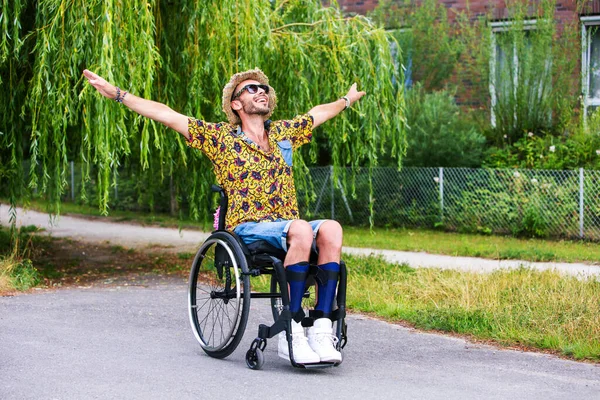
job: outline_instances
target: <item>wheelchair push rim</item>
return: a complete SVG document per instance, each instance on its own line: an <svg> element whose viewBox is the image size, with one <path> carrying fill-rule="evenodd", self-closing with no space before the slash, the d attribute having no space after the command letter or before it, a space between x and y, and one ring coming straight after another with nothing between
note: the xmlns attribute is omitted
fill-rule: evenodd
<svg viewBox="0 0 600 400"><path fill-rule="evenodd" d="M250 297L249 279L247 275L247 265L237 242L229 235L223 232L217 232L210 236L197 252L190 275L189 288L189 315L194 335L205 352L212 357L223 358L232 353L238 345L245 330L249 311Z"/></svg>

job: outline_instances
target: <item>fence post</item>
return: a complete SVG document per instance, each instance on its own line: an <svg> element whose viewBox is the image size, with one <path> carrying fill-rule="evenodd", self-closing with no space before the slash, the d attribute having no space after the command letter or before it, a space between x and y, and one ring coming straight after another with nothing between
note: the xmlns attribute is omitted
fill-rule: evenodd
<svg viewBox="0 0 600 400"><path fill-rule="evenodd" d="M440 202L440 222L442 222L444 217L444 179L443 174L444 170L442 166L439 169L439 182Z"/></svg>
<svg viewBox="0 0 600 400"><path fill-rule="evenodd" d="M580 230L579 234L580 238L584 238L584 169L580 167L579 172L579 230Z"/></svg>
<svg viewBox="0 0 600 400"><path fill-rule="evenodd" d="M71 181L71 199L74 203L75 194L74 177L74 163L72 160L70 163Z"/></svg>

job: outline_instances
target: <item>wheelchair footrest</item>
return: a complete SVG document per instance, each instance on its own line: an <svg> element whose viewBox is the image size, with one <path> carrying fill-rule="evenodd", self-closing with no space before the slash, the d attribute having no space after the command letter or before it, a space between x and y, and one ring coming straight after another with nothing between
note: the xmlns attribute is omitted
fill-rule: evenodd
<svg viewBox="0 0 600 400"><path fill-rule="evenodd" d="M327 368L334 367L336 363L332 362L319 362L321 363L303 364L298 364L294 365L294 367L301 368L310 369Z"/></svg>

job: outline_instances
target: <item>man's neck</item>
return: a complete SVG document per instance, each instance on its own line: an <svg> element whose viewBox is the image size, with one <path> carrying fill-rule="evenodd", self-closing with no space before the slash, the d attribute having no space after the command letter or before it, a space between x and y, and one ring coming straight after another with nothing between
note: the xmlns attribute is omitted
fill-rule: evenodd
<svg viewBox="0 0 600 400"><path fill-rule="evenodd" d="M251 118L243 120L241 126L242 130L245 134L259 138L262 138L266 136L266 134L264 126L264 122L262 116L257 116L255 116L259 118Z"/></svg>

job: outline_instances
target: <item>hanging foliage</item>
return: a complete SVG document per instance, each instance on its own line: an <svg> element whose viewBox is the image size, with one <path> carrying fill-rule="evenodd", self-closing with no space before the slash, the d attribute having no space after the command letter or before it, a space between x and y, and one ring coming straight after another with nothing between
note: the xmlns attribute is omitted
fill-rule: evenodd
<svg viewBox="0 0 600 400"><path fill-rule="evenodd" d="M12 205L26 197L23 182L23 160L29 160L27 186L50 199L51 212L57 213L67 184L68 162L73 160L82 166L82 187L96 184L99 207L106 212L117 172L125 167L140 177L140 187L148 183L144 200L150 204L161 189L154 183L168 179L174 185L178 202L188 204L190 214L197 218L205 218L212 206L209 187L214 180L209 162L198 152L187 150L182 137L169 129L136 115L119 104L100 97L82 78L81 70L88 68L125 90L145 98L159 101L184 114L212 121L224 121L220 100L223 86L234 72L259 67L267 74L280 99L273 118L290 118L317 105L339 99L354 81L369 94L353 108L317 129L314 142L302 150L296 168L300 172L308 165L319 163L319 146L327 146L333 166L374 167L379 155L388 151L400 161L404 150L403 95L392 83L399 81L389 49L389 35L360 16L344 17L337 6L323 8L319 1L293 0L263 1L237 0L172 1L98 0L74 0L4 1L0 23L0 98L10 111L2 115L0 157L3 165L10 165L10 173L1 169L2 190L10 193ZM297 173L298 185L307 185L303 173Z"/></svg>

